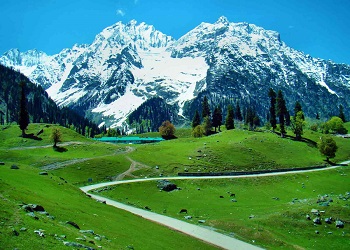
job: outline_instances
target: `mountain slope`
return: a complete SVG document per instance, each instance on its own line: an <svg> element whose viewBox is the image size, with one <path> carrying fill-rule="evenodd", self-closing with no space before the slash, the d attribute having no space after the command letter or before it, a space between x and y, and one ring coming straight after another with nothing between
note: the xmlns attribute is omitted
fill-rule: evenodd
<svg viewBox="0 0 350 250"><path fill-rule="evenodd" d="M282 41L279 34L248 23L230 23L225 17L221 17L214 24L202 23L179 39L175 40L157 30L152 26L144 23L137 24L134 20L126 24L119 22L103 30L90 45L75 46L71 49L66 49L57 55L49 56L42 52L32 51L21 53L17 50L8 51L0 59L0 63L19 69L35 82L41 84L59 105L72 107L81 113L101 124L120 126L126 119L129 114L151 97L161 97L182 115L192 118L199 94L204 91L211 99L228 99L238 100L244 106L253 106L262 118L266 117L268 102L267 92L269 88L280 89L285 93L288 109L292 108L296 100L300 101L307 115L312 116L318 113L325 117L337 114L339 104L343 104L347 116L349 116L350 101L345 97L350 95L350 66L311 57L289 47Z"/></svg>

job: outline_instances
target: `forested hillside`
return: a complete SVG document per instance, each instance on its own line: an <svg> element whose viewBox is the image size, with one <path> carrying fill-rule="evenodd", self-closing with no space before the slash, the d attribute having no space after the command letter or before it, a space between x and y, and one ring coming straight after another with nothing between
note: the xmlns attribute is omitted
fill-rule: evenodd
<svg viewBox="0 0 350 250"><path fill-rule="evenodd" d="M53 100L52 100L41 86L33 84L26 76L10 68L0 65L0 124L7 124L15 122L16 124L18 121L19 104L20 96L20 82L25 82L26 84L27 109L30 117L30 122L35 123L41 122L46 123L56 123L64 126L73 128L78 132L84 135L93 136L95 134L100 132L97 125L84 118L68 108L59 108Z"/></svg>
<svg viewBox="0 0 350 250"><path fill-rule="evenodd" d="M152 98L144 103L137 109L129 115L128 119L128 123L135 129L137 133L142 133L146 132L157 131L163 121L168 120L176 124L179 120L178 113L177 115L178 110L174 106L167 104L162 98L156 97Z"/></svg>

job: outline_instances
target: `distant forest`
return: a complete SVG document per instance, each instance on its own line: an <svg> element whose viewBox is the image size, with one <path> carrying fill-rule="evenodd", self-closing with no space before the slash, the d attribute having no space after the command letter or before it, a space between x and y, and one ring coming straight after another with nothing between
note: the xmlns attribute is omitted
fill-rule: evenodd
<svg viewBox="0 0 350 250"><path fill-rule="evenodd" d="M29 114L31 123L44 123L59 124L66 127L72 128L77 132L83 135L92 137L96 134L100 134L100 130L97 125L68 108L65 107L61 108L57 106L55 102L51 99L42 87L33 83L24 75L10 68L0 65L0 123L1 125L13 123L18 123L18 119L20 95L20 82L25 82L26 84L27 109Z"/></svg>

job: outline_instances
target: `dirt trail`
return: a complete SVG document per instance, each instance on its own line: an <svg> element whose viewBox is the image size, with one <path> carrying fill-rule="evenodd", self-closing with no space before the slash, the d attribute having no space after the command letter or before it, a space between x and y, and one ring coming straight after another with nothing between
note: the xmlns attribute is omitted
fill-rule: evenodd
<svg viewBox="0 0 350 250"><path fill-rule="evenodd" d="M130 168L124 172L118 175L112 180L117 181L123 180L126 176L129 176L133 178L137 178L132 173L135 171L139 170L143 168L146 168L150 167L146 165L139 162L135 161L129 157L125 157L131 162Z"/></svg>
<svg viewBox="0 0 350 250"><path fill-rule="evenodd" d="M131 147L127 146L125 151L117 151L112 154L105 155L87 158L82 158L59 162L54 163L40 167L40 169L46 171L58 169L63 168L67 166L72 165L83 162L88 161L94 159L102 158L108 156L118 155L123 154L127 154L134 151L135 149ZM69 143L65 145L69 145L74 144L76 143ZM132 161L128 156L127 158L131 161ZM60 146L64 146L62 143ZM80 143L78 144L82 144L84 143Z"/></svg>

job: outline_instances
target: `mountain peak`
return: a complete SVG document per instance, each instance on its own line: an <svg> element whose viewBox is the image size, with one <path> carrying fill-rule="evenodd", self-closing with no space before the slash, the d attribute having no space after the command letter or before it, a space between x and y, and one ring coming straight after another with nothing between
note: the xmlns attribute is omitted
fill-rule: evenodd
<svg viewBox="0 0 350 250"><path fill-rule="evenodd" d="M130 20L127 24L129 26L136 26L137 25L137 21L134 19Z"/></svg>
<svg viewBox="0 0 350 250"><path fill-rule="evenodd" d="M219 24L225 24L226 25L230 23L228 19L224 16L220 16L222 17L218 17L220 18L214 23Z"/></svg>

